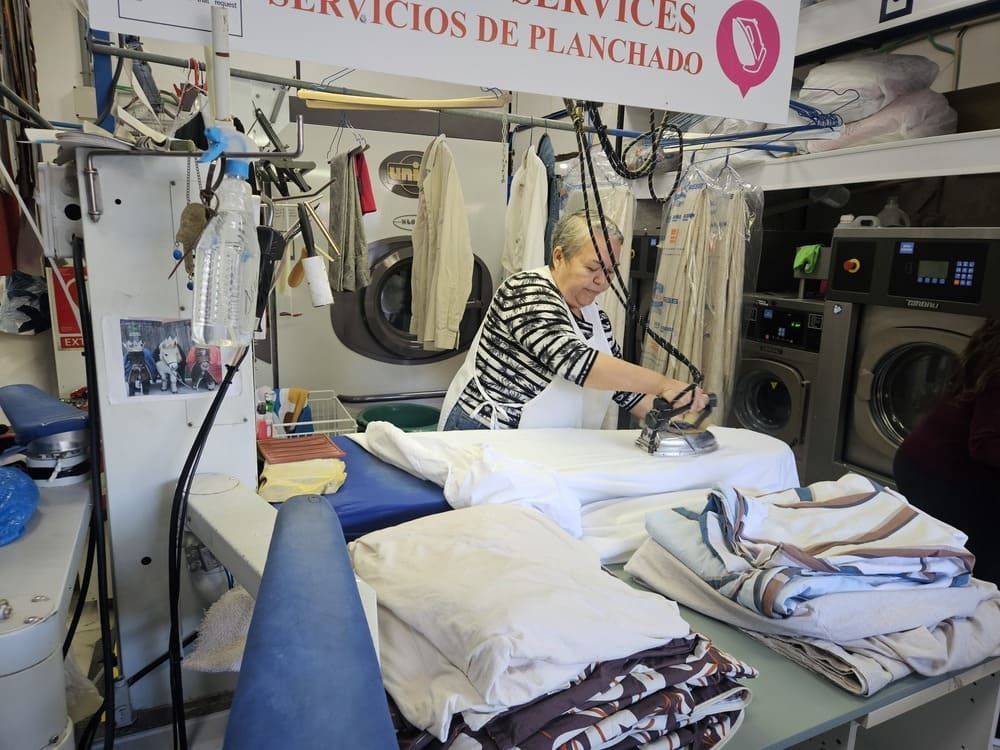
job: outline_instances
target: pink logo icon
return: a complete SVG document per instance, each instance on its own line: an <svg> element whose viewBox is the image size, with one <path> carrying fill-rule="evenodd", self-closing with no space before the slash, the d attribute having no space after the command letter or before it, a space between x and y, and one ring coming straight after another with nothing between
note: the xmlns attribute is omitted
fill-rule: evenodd
<svg viewBox="0 0 1000 750"><path fill-rule="evenodd" d="M740 0L725 13L717 31L716 46L719 63L725 75L739 88L741 95L745 97L750 89L766 81L774 70L780 53L780 33L774 16L765 6L756 0Z"/></svg>

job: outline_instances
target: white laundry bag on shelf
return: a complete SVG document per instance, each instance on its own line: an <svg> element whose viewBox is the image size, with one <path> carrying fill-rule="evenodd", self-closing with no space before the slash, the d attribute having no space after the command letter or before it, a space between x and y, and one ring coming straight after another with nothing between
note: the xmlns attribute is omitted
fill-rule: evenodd
<svg viewBox="0 0 1000 750"><path fill-rule="evenodd" d="M875 114L903 95L930 87L938 75L939 67L934 61L919 55L887 54L873 54L821 64L809 72L798 95L800 101L826 112L836 112L847 124Z"/></svg>

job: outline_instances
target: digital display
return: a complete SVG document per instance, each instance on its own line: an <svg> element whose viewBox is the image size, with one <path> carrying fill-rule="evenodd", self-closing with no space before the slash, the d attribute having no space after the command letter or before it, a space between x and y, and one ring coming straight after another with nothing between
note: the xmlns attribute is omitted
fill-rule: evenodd
<svg viewBox="0 0 1000 750"><path fill-rule="evenodd" d="M901 241L899 244L899 254L904 255L911 255L914 253L915 243L912 241Z"/></svg>
<svg viewBox="0 0 1000 750"><path fill-rule="evenodd" d="M747 338L764 343L800 348L810 351L818 351L820 342L820 326L807 326L807 322L817 314L803 310L783 308L759 307L757 318L749 316L746 332Z"/></svg>
<svg viewBox="0 0 1000 750"><path fill-rule="evenodd" d="M923 277L929 279L944 279L948 277L949 261L945 260L919 260L917 269L918 277Z"/></svg>

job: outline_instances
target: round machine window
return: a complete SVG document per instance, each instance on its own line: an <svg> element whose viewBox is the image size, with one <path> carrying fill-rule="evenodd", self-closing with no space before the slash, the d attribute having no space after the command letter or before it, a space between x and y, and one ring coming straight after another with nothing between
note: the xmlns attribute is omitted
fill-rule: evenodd
<svg viewBox="0 0 1000 750"><path fill-rule="evenodd" d="M792 407L792 397L785 383L773 373L762 370L747 373L743 379L745 384L741 388L743 396L736 404L740 419L748 428L767 433L776 432L786 427L791 419Z"/></svg>
<svg viewBox="0 0 1000 750"><path fill-rule="evenodd" d="M381 312L386 321L394 328L403 333L409 334L412 315L411 306L412 299L411 292L411 282L412 260L408 259L395 265L381 283L379 304Z"/></svg>
<svg viewBox="0 0 1000 750"><path fill-rule="evenodd" d="M942 394L947 380L957 363L957 356L950 350L933 344L912 344L894 349L881 359L875 367L870 404L875 425L884 436L898 446L914 427L919 419L926 413Z"/></svg>

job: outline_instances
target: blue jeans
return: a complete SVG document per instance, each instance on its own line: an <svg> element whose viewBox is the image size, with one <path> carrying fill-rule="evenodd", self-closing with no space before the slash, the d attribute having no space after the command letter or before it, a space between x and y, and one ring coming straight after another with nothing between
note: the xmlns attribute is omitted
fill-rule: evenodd
<svg viewBox="0 0 1000 750"><path fill-rule="evenodd" d="M465 413L460 404L456 403L447 418L443 426L443 431L458 430L489 429L487 426L470 417Z"/></svg>

